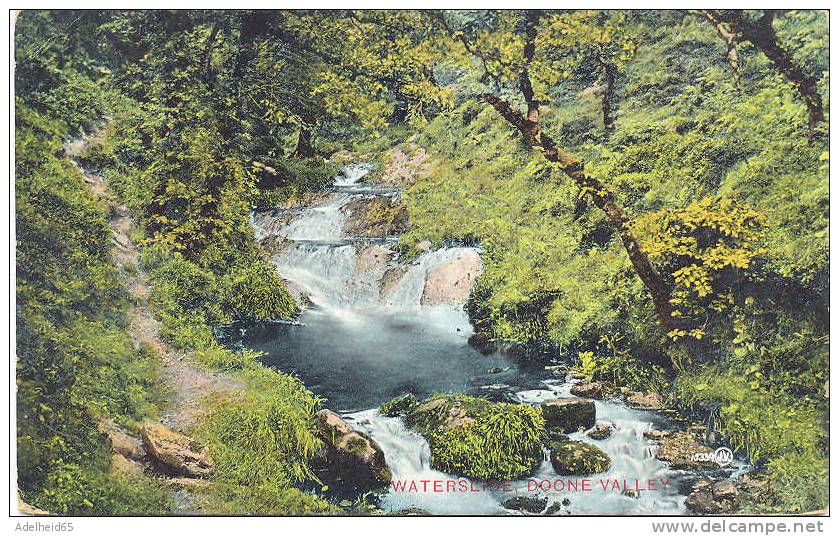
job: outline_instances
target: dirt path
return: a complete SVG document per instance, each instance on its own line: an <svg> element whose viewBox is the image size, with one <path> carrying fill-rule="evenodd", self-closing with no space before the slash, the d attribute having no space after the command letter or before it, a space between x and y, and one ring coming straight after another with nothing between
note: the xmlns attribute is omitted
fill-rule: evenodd
<svg viewBox="0 0 839 536"><path fill-rule="evenodd" d="M113 246L111 253L112 262L118 269L130 295L132 303L127 313L128 321L127 331L137 345L149 345L162 359L162 378L171 391L170 397L171 405L165 411L161 419L163 423L179 431L186 431L194 425L202 410L202 399L241 389L243 384L226 375L214 373L200 369L191 362L190 356L171 347L160 336L160 324L149 308L149 276L142 268L138 251L130 235L134 225L127 207L119 202L109 189L106 179L85 169L78 163L77 158L85 149L99 141L95 134L69 143L66 147L66 152L82 174L85 182L94 196L108 206Z"/></svg>

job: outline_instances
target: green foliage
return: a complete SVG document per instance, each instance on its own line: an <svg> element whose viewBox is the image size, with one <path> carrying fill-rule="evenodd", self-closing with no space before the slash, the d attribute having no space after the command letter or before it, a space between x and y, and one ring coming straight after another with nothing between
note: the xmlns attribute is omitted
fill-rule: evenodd
<svg viewBox="0 0 839 536"><path fill-rule="evenodd" d="M49 61L70 52L55 41L47 40L48 46L32 47L50 29L49 18L40 12L26 12L17 25L18 60L16 110L16 200L17 398L18 486L25 500L57 514L114 515L169 512L169 501L156 482L145 479L131 482L107 472L111 446L96 424L107 417L127 428L156 415L163 396L157 378L158 358L149 348L137 348L123 328L128 298L118 273L109 261L111 238L103 205L94 200L78 171L61 151L66 137L97 121L103 105L95 84L60 61ZM75 59L84 62L83 53Z"/></svg>
<svg viewBox="0 0 839 536"><path fill-rule="evenodd" d="M810 399L797 400L773 391L763 380L762 374L755 367L745 371L712 369L698 374L681 376L675 385L676 400L688 407L704 404L713 406L712 418L716 428L723 433L735 451L744 451L753 462L772 460L789 452L816 452L824 431L815 403Z"/></svg>
<svg viewBox="0 0 839 536"><path fill-rule="evenodd" d="M310 468L311 461L324 446L317 436L315 423L312 417L320 401L310 393L298 379L260 366L251 366L240 376L246 385L244 391L211 403L207 421L198 429L198 434L209 446L216 468L213 478L220 485L221 495L228 504L222 511L232 510L236 513L261 514L280 514L328 513L334 508L324 501L291 489L295 485L308 484L316 480Z"/></svg>
<svg viewBox="0 0 839 536"><path fill-rule="evenodd" d="M403 416L409 413L415 406L417 401L413 394L409 393L400 397L395 398L381 405L380 410L382 414L390 417Z"/></svg>
<svg viewBox="0 0 839 536"><path fill-rule="evenodd" d="M33 496L33 502L51 513L61 515L90 515L94 516L113 515L121 516L132 515L165 515L171 513L173 506L171 497L158 483L147 477L127 477L82 468L76 465L59 462L52 468L41 491Z"/></svg>
<svg viewBox="0 0 839 536"><path fill-rule="evenodd" d="M652 364L629 353L617 350L613 345L609 345L602 355L589 351L580 352L577 356L577 361L571 369L577 374L588 381L596 380L608 389L615 390L621 386L627 386L635 390L643 391L662 392L668 387L669 381L664 369L660 366Z"/></svg>
<svg viewBox="0 0 839 536"><path fill-rule="evenodd" d="M237 319L252 320L260 321L287 318L298 312L297 305L291 297L284 289L274 264L261 260L246 264L241 264L233 268L230 275L231 283L231 294L228 306Z"/></svg>
<svg viewBox="0 0 839 536"><path fill-rule="evenodd" d="M428 440L431 450L433 466L439 470L476 479L489 480L512 479L530 473L541 460L541 438L544 432L544 420L539 409L521 404L494 403L482 398L459 395L450 396L436 395L415 407L407 415L408 424L419 431ZM465 420L464 425L454 426L446 425L452 410L462 413ZM433 409L427 410L422 406L438 400L444 401L435 404Z"/></svg>

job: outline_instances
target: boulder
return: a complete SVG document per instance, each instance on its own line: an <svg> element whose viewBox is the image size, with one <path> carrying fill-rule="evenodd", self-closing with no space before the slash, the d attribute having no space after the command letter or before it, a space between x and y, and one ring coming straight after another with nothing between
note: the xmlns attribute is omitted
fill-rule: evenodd
<svg viewBox="0 0 839 536"><path fill-rule="evenodd" d="M359 197L351 200L342 206L341 210L349 215L343 229L344 236L379 237L398 236L408 230L409 217L406 205L400 199L389 197Z"/></svg>
<svg viewBox="0 0 839 536"><path fill-rule="evenodd" d="M381 488L391 481L392 476L381 448L369 435L354 429L339 415L329 410L325 409L318 412L316 416L319 434L326 446L326 451L320 462L319 472L327 480L351 487L358 491Z"/></svg>
<svg viewBox="0 0 839 536"><path fill-rule="evenodd" d="M735 482L730 480L713 481L707 478L703 478L695 483L689 495L685 500L685 506L690 512L701 515L715 515L736 513L738 506L738 497L740 493Z"/></svg>
<svg viewBox="0 0 839 536"><path fill-rule="evenodd" d="M460 395L436 395L415 405L405 416L405 423L426 438L430 446L432 468L460 476L483 480L500 480L513 479L528 474L544 460L540 433L532 433L543 424L539 410L529 405L492 401L483 397Z"/></svg>
<svg viewBox="0 0 839 536"><path fill-rule="evenodd" d="M143 465L136 461L128 458L118 452L114 452L111 457L109 468L109 472L112 474L119 474L129 476L140 476L143 472Z"/></svg>
<svg viewBox="0 0 839 536"><path fill-rule="evenodd" d="M588 383L579 383L572 386L570 390L571 394L580 397L594 399L602 399L603 397L602 388L600 384L595 382Z"/></svg>
<svg viewBox="0 0 839 536"><path fill-rule="evenodd" d="M395 266L385 270L380 281L380 297L384 298L390 295L391 293L396 287L407 270L404 266Z"/></svg>
<svg viewBox="0 0 839 536"><path fill-rule="evenodd" d="M148 421L143 424L141 431L144 445L148 453L156 463L168 472L177 475L192 477L205 477L212 473L213 465L206 448L198 442L184 435L172 430L160 423Z"/></svg>
<svg viewBox="0 0 839 536"><path fill-rule="evenodd" d="M655 410L660 410L664 408L664 404L662 398L658 393L652 392L642 393L644 392L628 392L625 399L627 404L631 407L636 409Z"/></svg>
<svg viewBox="0 0 839 536"><path fill-rule="evenodd" d="M111 445L112 452L119 454L129 460L142 460L146 455L146 451L140 439L128 434L112 421L108 420L100 423L99 428L102 433L106 435Z"/></svg>
<svg viewBox="0 0 839 536"><path fill-rule="evenodd" d="M546 427L564 433L569 433L590 428L595 425L595 404L590 400L577 397L545 400L541 403L542 412L546 422Z"/></svg>
<svg viewBox="0 0 839 536"><path fill-rule="evenodd" d="M535 496L530 497L526 496L515 496L502 502L502 506L506 509L536 514L540 513L546 509L548 501L548 497L542 498Z"/></svg>
<svg viewBox="0 0 839 536"><path fill-rule="evenodd" d="M465 303L475 281L483 271L483 263L478 253L465 248L456 259L444 263L428 272L420 304L427 305L449 304L460 305Z"/></svg>
<svg viewBox="0 0 839 536"><path fill-rule="evenodd" d="M560 501L555 501L545 510L544 515L546 516L550 516L558 514L561 510L563 505Z"/></svg>
<svg viewBox="0 0 839 536"><path fill-rule="evenodd" d="M597 422L595 425L586 435L591 438L597 440L601 440L606 439L611 436L615 428L613 424L608 422Z"/></svg>
<svg viewBox="0 0 839 536"><path fill-rule="evenodd" d="M427 176L430 171L430 160L427 153L421 148L416 147L410 144L391 150L390 158L384 165L377 182L387 186L406 187L411 185L418 179Z"/></svg>
<svg viewBox="0 0 839 536"><path fill-rule="evenodd" d="M556 444L550 454L550 460L555 472L560 475L587 475L605 472L611 465L611 460L608 455L596 446L580 441L569 441L562 443Z"/></svg>
<svg viewBox="0 0 839 536"><path fill-rule="evenodd" d="M708 460L697 460L693 458L697 454L704 454L711 453L712 449L698 442L695 436L688 432L674 432L662 438L661 443L656 453L656 458L668 463L675 469L685 469L708 468L718 467L715 462Z"/></svg>

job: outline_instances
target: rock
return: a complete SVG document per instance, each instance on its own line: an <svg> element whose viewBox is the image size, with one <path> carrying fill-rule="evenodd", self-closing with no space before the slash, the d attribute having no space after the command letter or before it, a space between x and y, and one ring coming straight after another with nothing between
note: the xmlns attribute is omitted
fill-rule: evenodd
<svg viewBox="0 0 839 536"><path fill-rule="evenodd" d="M563 442L571 440L568 435L560 433L555 430L546 430L547 436L549 442Z"/></svg>
<svg viewBox="0 0 839 536"><path fill-rule="evenodd" d="M390 250L377 245L371 245L360 250L357 255L356 259L355 274L363 273L384 266L394 253Z"/></svg>
<svg viewBox="0 0 839 536"><path fill-rule="evenodd" d="M714 500L712 495L708 490L699 489L691 492L685 499L685 506L690 512L702 515L717 514L721 513L720 506Z"/></svg>
<svg viewBox="0 0 839 536"><path fill-rule="evenodd" d="M412 410L417 403L416 398L411 393L395 398L381 405L380 408L381 413L387 416L392 417L404 416Z"/></svg>
<svg viewBox="0 0 839 536"><path fill-rule="evenodd" d="M448 304L461 305L465 303L475 281L483 272L483 263L479 255L473 251L466 249L454 260L446 262L431 270L427 275L421 301L421 305L429 305Z"/></svg>
<svg viewBox="0 0 839 536"><path fill-rule="evenodd" d="M369 490L383 487L391 480L392 476L381 448L370 436L354 429L339 415L325 408L316 414L319 432L326 446L325 456L321 461L320 471L326 480L340 483L359 490Z"/></svg>
<svg viewBox="0 0 839 536"><path fill-rule="evenodd" d="M381 196L377 197L364 197L354 198L342 206L341 210L349 215L343 229L344 236L379 237L386 237L399 235L407 231L409 223L409 217L406 205L398 198Z"/></svg>
<svg viewBox="0 0 839 536"><path fill-rule="evenodd" d="M580 397L594 399L602 399L603 397L602 389L601 385L595 382L589 383L581 383L573 385L570 390L571 394Z"/></svg>
<svg viewBox="0 0 839 536"><path fill-rule="evenodd" d="M112 452L119 454L129 460L142 460L146 455L146 451L141 440L128 434L112 421L108 420L100 423L99 428L102 433L106 435L111 445Z"/></svg>
<svg viewBox="0 0 839 536"><path fill-rule="evenodd" d="M611 460L607 454L593 445L579 441L569 441L556 445L550 455L550 461L556 473L560 475L587 475L605 472L611 465Z"/></svg>
<svg viewBox="0 0 839 536"><path fill-rule="evenodd" d="M480 480L509 480L528 474L543 461L542 444L539 435L526 433L541 421L538 410L528 405L493 401L487 398L463 395L436 395L416 405L405 417L405 423L428 440L431 453L431 467L448 473Z"/></svg>
<svg viewBox="0 0 839 536"><path fill-rule="evenodd" d="M686 508L693 513L703 515L715 515L736 513L738 504L738 491L735 482L728 480L713 481L707 478L703 478L695 483L685 502Z"/></svg>
<svg viewBox="0 0 839 536"><path fill-rule="evenodd" d="M426 510L420 509L422 508L413 507L411 508L404 509L394 512L394 515L399 516L431 516L432 514Z"/></svg>
<svg viewBox="0 0 839 536"><path fill-rule="evenodd" d="M40 509L29 504L18 498L18 502L17 507L19 513L23 515L52 515L50 512Z"/></svg>
<svg viewBox="0 0 839 536"><path fill-rule="evenodd" d="M427 176L430 170L430 162L427 153L421 148L414 147L410 144L406 144L404 148L396 148L390 154L390 158L383 167L382 172L377 180L380 184L388 186L407 187L414 183L418 178Z"/></svg>
<svg viewBox="0 0 839 536"><path fill-rule="evenodd" d="M427 240L423 240L419 242L414 246L416 250L422 253L424 253L430 251L433 245L431 241Z"/></svg>
<svg viewBox="0 0 839 536"><path fill-rule="evenodd" d="M606 422L599 422L595 424L593 429L589 431L586 435L591 438L597 440L602 440L610 437L613 432L615 427L612 423Z"/></svg>
<svg viewBox="0 0 839 536"><path fill-rule="evenodd" d="M536 514L545 510L548 502L548 498L516 496L502 502L502 506L507 509Z"/></svg>
<svg viewBox="0 0 839 536"><path fill-rule="evenodd" d="M593 401L577 397L544 400L541 405L543 415L548 429L554 429L564 433L568 433L590 428L595 425L595 406Z"/></svg>
<svg viewBox="0 0 839 536"><path fill-rule="evenodd" d="M695 460L693 455L711 453L712 449L698 442L693 434L686 432L675 432L663 438L656 454L657 459L667 462L675 469L711 468L718 466L713 461Z"/></svg>
<svg viewBox="0 0 839 536"><path fill-rule="evenodd" d="M661 396L654 392L649 392L645 393L639 392L629 392L626 396L625 400L629 406L636 409L657 410L663 409L664 405Z"/></svg>
<svg viewBox="0 0 839 536"><path fill-rule="evenodd" d="M715 499L733 500L738 495L738 491L733 481L729 480L723 480L714 484L712 488L712 493Z"/></svg>
<svg viewBox="0 0 839 536"><path fill-rule="evenodd" d="M545 510L544 515L548 516L555 515L561 511L562 507L562 503L558 501L555 501Z"/></svg>
<svg viewBox="0 0 839 536"><path fill-rule="evenodd" d="M205 477L212 473L213 466L206 448L201 444L182 434L176 432L159 423L148 421L142 425L141 433L146 450L155 461L165 469L173 474L194 477Z"/></svg>
<svg viewBox="0 0 839 536"><path fill-rule="evenodd" d="M112 474L120 474L130 476L138 476L143 474L143 465L136 461L128 458L118 452L114 452L111 457L109 468L109 472Z"/></svg>
<svg viewBox="0 0 839 536"><path fill-rule="evenodd" d="M674 432L670 432L651 429L653 430L647 430L643 432L643 436L648 439L655 441L661 441L670 436Z"/></svg>
<svg viewBox="0 0 839 536"><path fill-rule="evenodd" d="M389 296L406 272L406 268L402 266L396 266L387 269L382 276L380 283L380 297L383 298Z"/></svg>

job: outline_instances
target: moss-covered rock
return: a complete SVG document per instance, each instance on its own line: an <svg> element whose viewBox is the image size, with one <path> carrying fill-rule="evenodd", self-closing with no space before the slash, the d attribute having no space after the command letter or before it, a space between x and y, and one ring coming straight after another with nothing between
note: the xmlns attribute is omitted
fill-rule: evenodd
<svg viewBox="0 0 839 536"><path fill-rule="evenodd" d="M422 402L412 406L405 416L406 423L425 437L429 443L432 455L431 464L435 469L462 476L483 480L516 478L531 472L541 460L541 438L544 432L544 421L539 410L528 405L492 402L484 398L461 395L435 395Z"/></svg>
<svg viewBox="0 0 839 536"><path fill-rule="evenodd" d="M607 471L611 465L611 460L607 454L596 446L580 441L569 441L565 442L558 442L553 444L550 459L552 466L558 475L586 475L600 473Z"/></svg>
<svg viewBox="0 0 839 536"><path fill-rule="evenodd" d="M404 416L409 412L418 404L413 394L410 393L405 395L395 398L381 405L380 410L382 414L391 417Z"/></svg>

